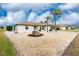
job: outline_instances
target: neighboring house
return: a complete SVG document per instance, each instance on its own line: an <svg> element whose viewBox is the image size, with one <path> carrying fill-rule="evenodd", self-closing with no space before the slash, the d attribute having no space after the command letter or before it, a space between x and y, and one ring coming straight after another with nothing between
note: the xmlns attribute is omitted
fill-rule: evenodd
<svg viewBox="0 0 79 59"><path fill-rule="evenodd" d="M67 30L71 29L71 26L64 24L63 25L61 24L59 25L58 25L61 31L62 30Z"/></svg>

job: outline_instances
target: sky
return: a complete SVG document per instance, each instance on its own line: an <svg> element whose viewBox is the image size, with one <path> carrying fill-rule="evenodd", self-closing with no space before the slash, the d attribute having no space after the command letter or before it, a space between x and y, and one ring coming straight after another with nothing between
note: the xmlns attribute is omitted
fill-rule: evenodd
<svg viewBox="0 0 79 59"><path fill-rule="evenodd" d="M45 17L50 16L51 16L53 21L54 19L55 21L54 16L51 12L56 9L60 9L62 12L62 14L58 16L56 16L57 24L62 24L75 25L79 25L79 4L77 3L0 3L0 26L11 25L13 25L17 23L26 22L36 22L45 21L46 20Z"/></svg>

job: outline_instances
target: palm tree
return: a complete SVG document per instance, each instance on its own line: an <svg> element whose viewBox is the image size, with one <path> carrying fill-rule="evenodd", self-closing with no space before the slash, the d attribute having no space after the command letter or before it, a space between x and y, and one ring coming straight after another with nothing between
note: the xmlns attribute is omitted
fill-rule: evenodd
<svg viewBox="0 0 79 59"><path fill-rule="evenodd" d="M61 15L62 14L61 10L57 9L56 9L51 13L54 15L55 25L55 29L57 32L56 27L57 29L56 22L56 17L57 15Z"/></svg>
<svg viewBox="0 0 79 59"><path fill-rule="evenodd" d="M50 16L46 16L48 17L44 17L46 18L47 28L47 33L48 31L48 20L52 19L51 18Z"/></svg>

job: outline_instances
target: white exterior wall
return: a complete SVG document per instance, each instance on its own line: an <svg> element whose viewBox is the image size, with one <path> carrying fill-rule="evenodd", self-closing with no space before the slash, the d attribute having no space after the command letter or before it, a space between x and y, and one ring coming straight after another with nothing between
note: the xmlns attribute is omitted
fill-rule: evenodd
<svg viewBox="0 0 79 59"><path fill-rule="evenodd" d="M21 25L17 25L15 31L19 32L23 32L30 31L30 32L34 30L34 26L28 26L27 25L28 29L24 28L27 26ZM41 30L42 31L47 31L47 27L46 25L44 30L42 30L42 27ZM38 32L40 28L40 27L39 25L37 28ZM48 32L50 30L50 26L48 26Z"/></svg>
<svg viewBox="0 0 79 59"><path fill-rule="evenodd" d="M25 32L26 31L25 26L21 25L18 26L17 25L15 30L18 32Z"/></svg>
<svg viewBox="0 0 79 59"><path fill-rule="evenodd" d="M27 32L28 31L33 31L34 29L34 27L32 26L27 26L28 28Z"/></svg>
<svg viewBox="0 0 79 59"><path fill-rule="evenodd" d="M60 27L61 30L66 30L66 27Z"/></svg>
<svg viewBox="0 0 79 59"><path fill-rule="evenodd" d="M69 31L71 28L72 27L68 27Z"/></svg>
<svg viewBox="0 0 79 59"><path fill-rule="evenodd" d="M48 32L50 30L50 26L48 26ZM47 25L45 28L46 32L47 30Z"/></svg>
<svg viewBox="0 0 79 59"><path fill-rule="evenodd" d="M22 25L18 25L17 27L16 25L16 30L17 32L21 32L32 31L34 30L33 26L28 26L27 25L28 29L24 28L27 26Z"/></svg>

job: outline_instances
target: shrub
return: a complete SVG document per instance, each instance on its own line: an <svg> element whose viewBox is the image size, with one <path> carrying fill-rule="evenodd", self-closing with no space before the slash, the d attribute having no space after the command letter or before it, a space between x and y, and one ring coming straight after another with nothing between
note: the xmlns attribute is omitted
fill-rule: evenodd
<svg viewBox="0 0 79 59"><path fill-rule="evenodd" d="M73 30L76 28L72 27L70 28Z"/></svg>
<svg viewBox="0 0 79 59"><path fill-rule="evenodd" d="M28 30L28 27L27 26L24 28Z"/></svg>
<svg viewBox="0 0 79 59"><path fill-rule="evenodd" d="M2 25L0 28L3 29L5 28L3 27Z"/></svg>
<svg viewBox="0 0 79 59"><path fill-rule="evenodd" d="M52 31L52 29L48 30L51 31Z"/></svg>
<svg viewBox="0 0 79 59"><path fill-rule="evenodd" d="M61 29L57 27L56 30L60 30Z"/></svg>
<svg viewBox="0 0 79 59"><path fill-rule="evenodd" d="M6 30L8 31L12 31L13 27L14 26L6 26Z"/></svg>
<svg viewBox="0 0 79 59"><path fill-rule="evenodd" d="M41 31L41 29L38 30Z"/></svg>

